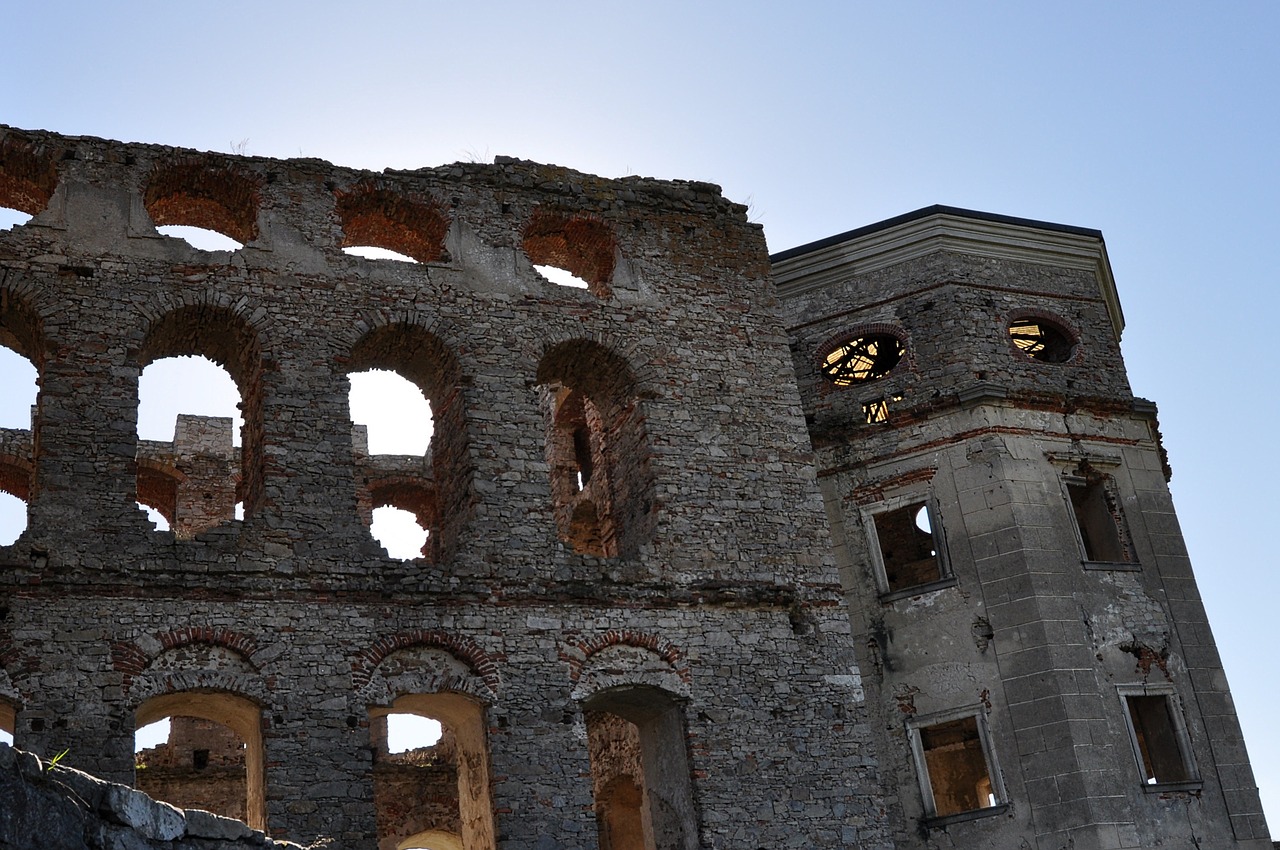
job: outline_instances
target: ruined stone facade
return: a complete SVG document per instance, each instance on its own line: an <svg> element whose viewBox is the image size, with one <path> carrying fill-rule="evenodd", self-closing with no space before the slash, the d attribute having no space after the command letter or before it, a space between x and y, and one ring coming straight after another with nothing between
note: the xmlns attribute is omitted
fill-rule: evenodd
<svg viewBox="0 0 1280 850"><path fill-rule="evenodd" d="M517 160L375 174L308 160L266 160L0 128L0 204L35 216L0 237L0 341L36 365L41 384L31 430L3 433L0 487L28 502L29 528L0 554L0 719L20 747L48 755L70 748L67 764L192 805L192 774L234 766L248 824L302 843L329 836L341 848L605 848L609 850L788 847L1269 847L1240 734L1172 512L1152 406L1130 396L1117 344L1122 320L1098 233L937 208L773 257L759 230L711 184L594 177ZM245 424L237 449L227 420L182 416L173 445L136 438L138 376L149 362L190 353L221 363L238 385ZM347 412L348 374L372 368L398 371L430 400L435 433L425 456L373 456ZM394 560L369 536L369 514L379 504L409 509L430 532L421 558ZM386 717L394 712L432 716L447 729L440 744L413 757L386 753ZM155 230L166 223L208 227L244 243L236 252L205 252ZM165 716L179 732L137 772L133 730ZM416 263L350 257L344 246L381 246ZM555 286L534 265L572 271L586 288ZM172 531L156 531L135 501L164 513ZM226 727L201 740L197 720Z"/></svg>

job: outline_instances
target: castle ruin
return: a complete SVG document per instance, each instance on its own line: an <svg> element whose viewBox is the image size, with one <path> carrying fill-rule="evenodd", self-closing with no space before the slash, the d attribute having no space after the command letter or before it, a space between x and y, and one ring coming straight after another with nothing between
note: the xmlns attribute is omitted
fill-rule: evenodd
<svg viewBox="0 0 1280 850"><path fill-rule="evenodd" d="M1153 403L1132 396L1118 346L1124 321L1100 232L943 207L929 208L769 257L761 229L709 183L597 177L515 159L374 174L308 159L275 160L0 128L0 204L34 217L0 236L0 343L29 359L40 375L31 428L0 433L0 488L28 503L28 528L0 553L0 724L22 748L187 809L211 809L281 839L359 850L543 848L626 850L793 847L1270 850L1270 839L1227 686L1174 514ZM181 354L209 357L235 380L245 424L236 447L229 419L180 417L172 444L137 438L138 379L148 363ZM423 456L371 455L347 408L350 373L386 368L412 381L430 402L435 433ZM392 559L368 531L377 506L407 509L429 533L420 558ZM440 743L402 755L387 750L387 718L401 713L440 721ZM218 230L244 247L208 252L156 231L172 223ZM174 717L169 743L135 756L135 729ZM349 256L348 246L389 248L415 263ZM586 288L553 285L537 266L569 270ZM158 532L136 503L163 513L171 529Z"/></svg>

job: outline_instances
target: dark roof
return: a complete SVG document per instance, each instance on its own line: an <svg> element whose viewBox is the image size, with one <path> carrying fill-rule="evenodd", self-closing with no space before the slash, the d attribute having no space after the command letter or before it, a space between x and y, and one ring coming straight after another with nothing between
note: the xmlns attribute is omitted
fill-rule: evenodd
<svg viewBox="0 0 1280 850"><path fill-rule="evenodd" d="M775 263L917 220L941 214L1044 230L1061 232L1103 239L1101 231L1093 229L971 210L943 205L934 205L924 208L779 252L770 256L770 261Z"/></svg>

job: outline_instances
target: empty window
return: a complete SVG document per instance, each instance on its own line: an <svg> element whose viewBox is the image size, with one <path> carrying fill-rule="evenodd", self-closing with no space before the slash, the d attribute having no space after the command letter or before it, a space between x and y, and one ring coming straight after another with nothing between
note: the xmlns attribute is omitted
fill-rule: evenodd
<svg viewBox="0 0 1280 850"><path fill-rule="evenodd" d="M981 716L976 712L930 723L927 718L912 722L909 728L912 746L916 757L926 816L943 817L993 808L1006 802Z"/></svg>
<svg viewBox="0 0 1280 850"><path fill-rule="evenodd" d="M490 797L484 708L480 703L455 693L401 695L391 710L374 709L369 719L373 756L373 782L379 847L445 850L462 847L480 849L493 847L492 803Z"/></svg>
<svg viewBox="0 0 1280 850"><path fill-rule="evenodd" d="M237 250L257 237L258 177L211 161L207 163L198 155L158 165L151 174L142 200L157 229L177 225L181 230L160 232L183 239L203 250Z"/></svg>
<svg viewBox="0 0 1280 850"><path fill-rule="evenodd" d="M395 558L422 558L438 563L450 557L470 506L470 468L464 417L463 378L456 358L441 340L413 324L395 324L372 329L352 350L349 365L353 449L357 464L357 500L361 517L371 526L371 533ZM397 513L374 511L381 508L399 509Z"/></svg>
<svg viewBox="0 0 1280 850"><path fill-rule="evenodd" d="M896 593L940 581L948 577L940 543L941 535L934 531L933 513L927 500L918 500L899 508L873 513L871 524L882 573L882 592Z"/></svg>
<svg viewBox="0 0 1280 850"><path fill-rule="evenodd" d="M188 539L233 519L240 473L238 451L244 424L240 416L241 391L227 370L203 356L181 356L160 358L147 365L139 378L137 502L158 530L171 529L179 539Z"/></svg>
<svg viewBox="0 0 1280 850"><path fill-rule="evenodd" d="M150 796L182 808L198 808L244 821L258 830L266 827L260 709L247 699L226 693L182 692L153 697L138 708L134 716L138 725L135 738L136 761L135 786Z"/></svg>
<svg viewBox="0 0 1280 850"><path fill-rule="evenodd" d="M1185 730L1172 693L1151 693L1136 689L1128 693L1122 692L1134 752L1144 783L1151 785L1195 781L1196 775Z"/></svg>
<svg viewBox="0 0 1280 850"><path fill-rule="evenodd" d="M1048 363L1065 363L1074 356L1076 344L1071 335L1066 329L1051 321L1041 318L1021 318L1010 323L1008 331L1011 340L1016 349L1032 359Z"/></svg>
<svg viewBox="0 0 1280 850"><path fill-rule="evenodd" d="M538 208L533 213L524 231L522 245L527 256L541 275L556 285L587 289L599 298L608 298L618 254L618 245L612 230L605 222L584 216Z"/></svg>
<svg viewBox="0 0 1280 850"><path fill-rule="evenodd" d="M392 260L411 263L448 262L444 243L449 227L449 220L438 203L431 198L406 195L399 190L381 187L375 183L365 183L337 193L336 209L342 224L342 245L344 253L374 260Z"/></svg>
<svg viewBox="0 0 1280 850"><path fill-rule="evenodd" d="M30 221L33 216L11 208L0 206L0 231L9 230L23 225Z"/></svg>
<svg viewBox="0 0 1280 850"><path fill-rule="evenodd" d="M38 399L38 386L41 349L38 320L23 301L6 291L0 297L0 379L5 390L0 396L0 545L12 544L26 527L28 502L33 488L35 465L33 449Z"/></svg>
<svg viewBox="0 0 1280 850"><path fill-rule="evenodd" d="M1123 563L1133 561L1124 530L1124 523L1118 501L1108 485L1108 479L1092 472L1083 477L1070 477L1066 479L1066 486L1086 561L1099 562Z"/></svg>
<svg viewBox="0 0 1280 850"><path fill-rule="evenodd" d="M905 346L897 336L889 333L867 333L849 339L825 351L822 356L820 367L824 376L837 386L844 387L885 377L897 366L905 353Z"/></svg>
<svg viewBox="0 0 1280 850"><path fill-rule="evenodd" d="M395 371L375 369L348 375L351 386L349 397L351 417L358 430L357 454L371 457L365 478L368 486L360 491L361 511L370 525L370 532L393 559L408 560L432 556L429 547L430 529L435 521L435 499L433 489L427 485L423 462L428 455L434 430L431 407L421 388Z"/></svg>

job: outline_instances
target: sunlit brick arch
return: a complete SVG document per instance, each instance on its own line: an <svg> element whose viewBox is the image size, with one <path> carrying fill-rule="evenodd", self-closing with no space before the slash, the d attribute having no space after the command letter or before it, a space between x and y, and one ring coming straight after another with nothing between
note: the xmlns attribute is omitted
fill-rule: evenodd
<svg viewBox="0 0 1280 850"><path fill-rule="evenodd" d="M607 298L611 293L610 285L617 262L618 244L611 226L601 219L585 214L558 210L541 206L534 209L522 231L522 247L531 262L537 265L549 265L566 270L586 282L590 291L599 298Z"/></svg>
<svg viewBox="0 0 1280 850"><path fill-rule="evenodd" d="M448 261L444 240L451 224L442 204L434 198L414 193L378 180L363 181L349 188L336 190L336 211L342 226L342 247L369 246L390 250L424 263Z"/></svg>
<svg viewBox="0 0 1280 850"><path fill-rule="evenodd" d="M156 226L183 225L216 231L244 244L252 242L258 235L257 215L260 203L261 176L228 162L226 157L189 154L156 163L148 179L143 195L143 204Z"/></svg>
<svg viewBox="0 0 1280 850"><path fill-rule="evenodd" d="M441 630L416 630L381 636L360 652L352 663L352 678L354 690L368 703L385 703L396 698L399 694L384 690L376 694L371 688L375 674L386 659L394 653L416 648L439 650L454 658L461 666L459 670L441 673L414 686L414 691L435 690L460 692L487 702L495 701L501 686L497 662L470 638Z"/></svg>

